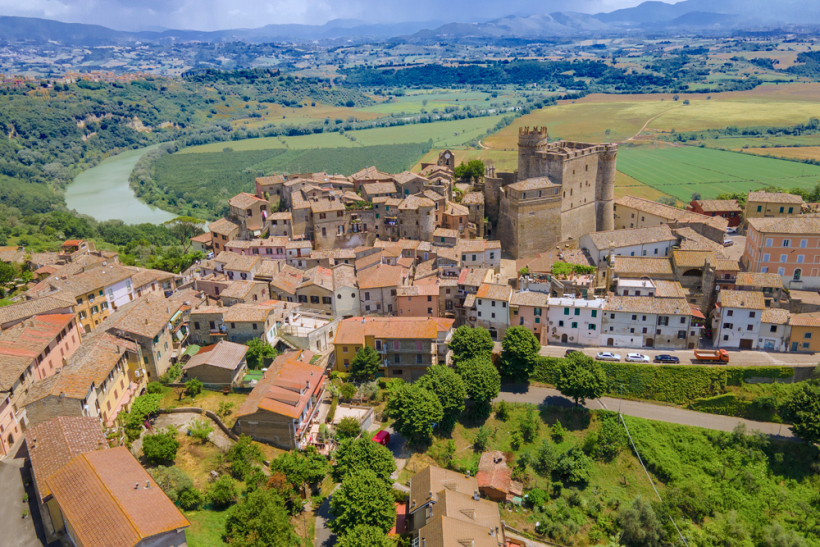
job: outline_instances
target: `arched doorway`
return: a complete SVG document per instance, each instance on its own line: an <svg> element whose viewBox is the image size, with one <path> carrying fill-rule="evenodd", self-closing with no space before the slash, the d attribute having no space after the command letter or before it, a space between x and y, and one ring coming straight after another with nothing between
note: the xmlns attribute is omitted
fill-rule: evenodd
<svg viewBox="0 0 820 547"><path fill-rule="evenodd" d="M607 346L614 346L614 339L612 338L608 338L607 342Z"/></svg>
<svg viewBox="0 0 820 547"><path fill-rule="evenodd" d="M802 275L802 270L800 269L796 269L794 272L793 276L793 280L795 281L799 281L801 279Z"/></svg>
<svg viewBox="0 0 820 547"><path fill-rule="evenodd" d="M567 334L563 334L561 337L561 342L563 343L567 343L568 338Z"/></svg>

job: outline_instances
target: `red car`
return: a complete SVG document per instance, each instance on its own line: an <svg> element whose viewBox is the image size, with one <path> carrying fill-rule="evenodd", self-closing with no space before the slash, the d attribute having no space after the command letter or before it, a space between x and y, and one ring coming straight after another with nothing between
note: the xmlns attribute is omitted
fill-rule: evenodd
<svg viewBox="0 0 820 547"><path fill-rule="evenodd" d="M389 432L385 431L380 431L372 438L372 442L373 441L384 446L387 446L390 440L390 436Z"/></svg>

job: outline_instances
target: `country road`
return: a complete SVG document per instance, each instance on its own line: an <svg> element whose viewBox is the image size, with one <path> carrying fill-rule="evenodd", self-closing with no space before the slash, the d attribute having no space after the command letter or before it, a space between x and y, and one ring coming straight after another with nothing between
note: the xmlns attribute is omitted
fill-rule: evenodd
<svg viewBox="0 0 820 547"><path fill-rule="evenodd" d="M740 423L744 424L749 432L757 430L767 434L785 439L795 438L787 425L752 421L739 418L709 414L672 407L608 397L603 398L586 402L585 408L592 410L602 409L621 412L625 415L665 422L730 432ZM540 404L559 406L572 406L572 401L562 395L556 389L528 386L502 385L501 392L495 401Z"/></svg>

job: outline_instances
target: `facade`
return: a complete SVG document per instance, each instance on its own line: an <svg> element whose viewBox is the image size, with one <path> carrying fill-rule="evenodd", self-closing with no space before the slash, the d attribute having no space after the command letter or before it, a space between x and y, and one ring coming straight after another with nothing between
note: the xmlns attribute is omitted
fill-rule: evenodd
<svg viewBox="0 0 820 547"><path fill-rule="evenodd" d="M766 307L783 308L789 308L789 298L783 286L782 278L776 273L765 273L737 272L734 282L734 288L738 290L749 291L758 291L763 293L764 301Z"/></svg>
<svg viewBox="0 0 820 547"><path fill-rule="evenodd" d="M247 240L260 235L265 227L269 210L269 204L267 200L248 193L240 193L229 200L229 219L236 223L239 227L238 238Z"/></svg>
<svg viewBox="0 0 820 547"><path fill-rule="evenodd" d="M600 299L556 298L549 298L547 316L547 334L541 336L542 344L555 343L572 344L584 346L599 346L602 333L603 309L606 302Z"/></svg>
<svg viewBox="0 0 820 547"><path fill-rule="evenodd" d="M309 364L313 354L310 352L298 351L282 354L276 358L246 400L236 412L237 420L234 426L235 433L247 435L257 440L285 449L302 449L307 443L307 438L325 389L324 368Z"/></svg>
<svg viewBox="0 0 820 547"><path fill-rule="evenodd" d="M440 313L439 300L440 292L437 284L422 284L412 286L400 287L397 292L398 314L401 317L439 317Z"/></svg>
<svg viewBox="0 0 820 547"><path fill-rule="evenodd" d="M736 200L692 200L690 204L687 206L687 210L706 216L719 217L727 219L729 227L738 227L741 221L743 210Z"/></svg>
<svg viewBox="0 0 820 547"><path fill-rule="evenodd" d="M394 315L398 310L397 293L398 288L404 285L408 272L399 266L392 266L380 264L357 274L360 299L360 311L366 315Z"/></svg>
<svg viewBox="0 0 820 547"><path fill-rule="evenodd" d="M790 335L789 336L789 351L794 352L816 352L820 351L820 312L809 312L811 313L792 314L789 318Z"/></svg>
<svg viewBox="0 0 820 547"><path fill-rule="evenodd" d="M393 317L387 318L365 317L348 319L340 322L334 343L335 351L336 371L347 372L357 352L366 345L376 350L382 359L382 366L377 376L401 378L408 382L413 382L423 375L430 366L449 363L450 352L447 346L452 335L454 319L418 317Z"/></svg>
<svg viewBox="0 0 820 547"><path fill-rule="evenodd" d="M723 290L718 295L718 303L713 313L713 322L714 342L717 347L728 349L746 349L750 350L763 349L758 337L760 333L762 316L765 309L765 303L762 293L747 291Z"/></svg>
<svg viewBox="0 0 820 547"><path fill-rule="evenodd" d="M603 310L603 319L601 327L601 346L636 348L651 348L675 350L694 349L698 347L700 328L696 326L692 320L692 312L686 300L681 298L666 298L637 296L623 297L614 296L608 298Z"/></svg>
<svg viewBox="0 0 820 547"><path fill-rule="evenodd" d="M212 237L211 244L211 250L216 254L218 254L226 249L226 244L231 241L239 237L239 226L235 223L225 218L221 218L207 226Z"/></svg>
<svg viewBox="0 0 820 547"><path fill-rule="evenodd" d="M786 193L773 193L761 191L762 192L750 192L747 197L744 215L747 221L753 218L759 218L786 217L801 214L806 205L803 199L799 196Z"/></svg>
<svg viewBox="0 0 820 547"><path fill-rule="evenodd" d="M724 218L707 216L665 205L649 200L632 196L625 196L614 200L614 230L641 228L668 225L674 229L688 227L710 240L722 244L730 221Z"/></svg>
<svg viewBox="0 0 820 547"><path fill-rule="evenodd" d="M247 365L245 357L248 350L247 346L220 340L217 344L201 348L183 367L183 373L187 379L196 379L207 385L219 387L237 385L242 379L247 371Z"/></svg>
<svg viewBox="0 0 820 547"><path fill-rule="evenodd" d="M591 233L582 236L579 241L579 248L587 252L595 265L599 268L605 269L607 257L611 254L615 256L646 257L656 258L668 256L673 248L677 244L678 238L666 224L653 227L629 229L620 229L611 231Z"/></svg>
<svg viewBox="0 0 820 547"><path fill-rule="evenodd" d="M243 344L252 339L262 339L285 319L293 309L299 307L297 303L270 301L266 303L252 304L238 304L230 307L210 306L201 306L191 312L190 322L191 326L191 338L192 342L201 346L215 344L223 340L236 343Z"/></svg>
<svg viewBox="0 0 820 547"><path fill-rule="evenodd" d="M755 218L747 219L748 227L745 250L740 262L746 270L753 273L775 273L781 277L783 286L789 289L820 289L820 219L808 216L781 218Z"/></svg>
<svg viewBox="0 0 820 547"><path fill-rule="evenodd" d="M501 340L510 326L510 310L509 306L513 291L508 285L499 285L486 283L481 285L475 295L475 301L474 308L476 312L476 319L473 326L487 329L494 340Z"/></svg>

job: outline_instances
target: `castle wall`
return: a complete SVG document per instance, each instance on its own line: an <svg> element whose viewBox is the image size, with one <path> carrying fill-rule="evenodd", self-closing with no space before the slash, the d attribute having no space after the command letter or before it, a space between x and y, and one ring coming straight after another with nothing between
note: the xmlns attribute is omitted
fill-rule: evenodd
<svg viewBox="0 0 820 547"><path fill-rule="evenodd" d="M597 214L595 202L591 202L561 212L561 231L559 241L570 240L578 241L583 236L596 231L596 222Z"/></svg>
<svg viewBox="0 0 820 547"><path fill-rule="evenodd" d="M561 200L553 198L538 198L523 200L508 197L504 195L501 199L499 216L498 233L503 249L511 253L516 259L537 254L551 249L561 238L562 223L561 218Z"/></svg>

